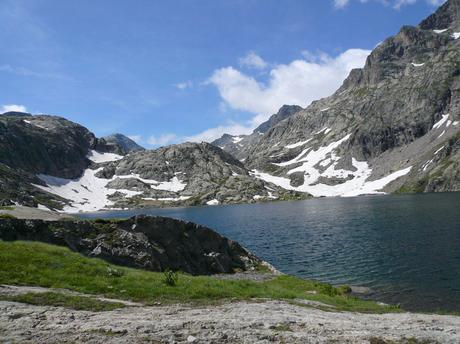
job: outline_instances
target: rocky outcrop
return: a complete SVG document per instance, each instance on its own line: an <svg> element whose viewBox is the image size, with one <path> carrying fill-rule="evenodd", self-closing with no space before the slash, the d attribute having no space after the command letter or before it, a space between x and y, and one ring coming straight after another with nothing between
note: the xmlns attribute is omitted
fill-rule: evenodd
<svg viewBox="0 0 460 344"><path fill-rule="evenodd" d="M283 120L302 110L301 106L293 105L283 105L277 113L272 115L267 121L261 124L249 135L237 135L239 136L225 134L220 138L212 142L213 145L218 147L229 153L241 161L245 161L253 147L257 145L263 134Z"/></svg>
<svg viewBox="0 0 460 344"><path fill-rule="evenodd" d="M115 153L121 155L125 155L131 152L142 151L146 149L139 145L134 141L128 137L119 133L117 133L98 139L98 145L96 149L99 151Z"/></svg>
<svg viewBox="0 0 460 344"><path fill-rule="evenodd" d="M34 174L45 174L65 178L78 178L90 163L87 157L89 150L94 148L97 143L96 137L87 129L80 125L60 117L43 115L33 116L29 114L15 113L7 113L0 116L0 162L14 169L20 170Z"/></svg>
<svg viewBox="0 0 460 344"><path fill-rule="evenodd" d="M261 265L262 261L247 251L237 243L221 236L210 229L192 223L160 217L137 216L126 220L116 220L74 221L70 220L50 222L39 220L0 219L0 239L7 241L18 240L33 240L68 247L72 250L88 256L101 258L111 263L154 271L163 271L167 269L186 272L195 275L206 275L220 273L229 273L254 269Z"/></svg>
<svg viewBox="0 0 460 344"><path fill-rule="evenodd" d="M119 194L112 195L111 199L114 203L113 207L127 207L166 204L202 205L211 204L248 203L264 200L269 200L287 197L293 198L296 194L257 179L253 177L243 164L228 153L208 143L184 143L147 151L132 153L118 161L111 162L98 172L97 176L109 180L107 187L116 190L120 190ZM129 190L138 194L131 197L125 197L123 190Z"/></svg>
<svg viewBox="0 0 460 344"><path fill-rule="evenodd" d="M124 155L132 151L137 151L143 149L128 138L121 135L99 139L85 127L58 116L40 115L32 115L28 113L14 112L8 112L0 115L0 204L5 205L18 204L31 207L45 206L54 209L60 209L68 203L68 199L36 187L45 186L45 182L36 176L47 175L71 181L81 178L83 173L98 160L92 155L107 152Z"/></svg>
<svg viewBox="0 0 460 344"><path fill-rule="evenodd" d="M19 204L30 207L37 207L40 205L55 209L61 209L68 201L55 195L43 191L33 186L32 184L39 184L43 182L32 174L20 170L16 170L4 164L0 163L0 206L11 206L9 205Z"/></svg>

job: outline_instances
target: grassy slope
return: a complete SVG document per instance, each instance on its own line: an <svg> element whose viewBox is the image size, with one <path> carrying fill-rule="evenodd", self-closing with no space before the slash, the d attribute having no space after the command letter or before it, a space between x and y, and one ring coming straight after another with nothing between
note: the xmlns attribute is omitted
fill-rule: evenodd
<svg viewBox="0 0 460 344"><path fill-rule="evenodd" d="M64 248L35 242L0 242L0 284L26 285L68 289L88 294L97 294L109 297L138 301L151 305L155 302L170 303L208 303L233 300L244 300L256 298L263 298L293 301L299 299L319 301L334 306L339 310L366 312L395 312L397 308L379 305L373 302L361 300L341 294L340 290L325 284L300 279L290 276L280 276L268 281L259 282L240 280L224 280L206 276L196 277L180 274L178 284L174 286L168 286L163 282L164 277L163 273L158 273L116 266L99 259L88 258Z"/></svg>

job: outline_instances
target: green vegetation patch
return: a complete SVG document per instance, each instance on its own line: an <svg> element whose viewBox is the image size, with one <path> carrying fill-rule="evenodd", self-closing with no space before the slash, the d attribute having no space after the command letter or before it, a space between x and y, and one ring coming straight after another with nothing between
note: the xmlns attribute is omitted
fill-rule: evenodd
<svg viewBox="0 0 460 344"><path fill-rule="evenodd" d="M66 248L35 242L0 242L0 284L23 285L30 285L54 288L63 288L88 294L96 294L108 297L142 302L146 304L164 303L195 303L206 304L227 301L258 299L294 300L299 299L318 301L333 306L337 310L376 313L397 312L399 309L389 306L382 306L374 302L361 300L346 294L346 288L335 288L326 284L285 275L277 276L272 279L263 281L221 279L210 276L191 276L187 274L179 273L173 286L165 283L165 274L117 266L95 258L88 258L73 252Z"/></svg>
<svg viewBox="0 0 460 344"><path fill-rule="evenodd" d="M0 299L5 300L30 304L34 305L62 307L78 310L83 310L96 312L111 311L115 309L125 307L125 305L121 303L103 301L85 296L70 295L54 292L33 292L24 294L12 296L2 296Z"/></svg>
<svg viewBox="0 0 460 344"><path fill-rule="evenodd" d="M16 219L16 217L10 214L0 214L0 219Z"/></svg>

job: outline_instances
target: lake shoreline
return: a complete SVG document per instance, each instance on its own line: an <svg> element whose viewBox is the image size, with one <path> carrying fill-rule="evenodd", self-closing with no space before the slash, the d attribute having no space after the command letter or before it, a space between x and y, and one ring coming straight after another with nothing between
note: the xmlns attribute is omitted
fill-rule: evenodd
<svg viewBox="0 0 460 344"><path fill-rule="evenodd" d="M455 208L459 193L438 194L372 196L349 199L326 198L292 202L275 202L246 205L230 205L202 207L147 209L132 211L105 212L77 214L76 219L123 218L142 213L179 219L200 224L217 230L221 235L242 243L245 247L284 273L310 280L314 280L335 285L347 285L367 288L366 293L355 294L361 298L392 304L399 304L408 311L421 312L456 313L460 311L458 297L454 289L456 282L449 266L458 266L458 259L454 253L459 238L455 224L460 220ZM49 217L49 212L31 209L36 213ZM57 213L56 220L60 220L62 215ZM339 213L340 222L335 221ZM438 228L435 232L430 228Z"/></svg>

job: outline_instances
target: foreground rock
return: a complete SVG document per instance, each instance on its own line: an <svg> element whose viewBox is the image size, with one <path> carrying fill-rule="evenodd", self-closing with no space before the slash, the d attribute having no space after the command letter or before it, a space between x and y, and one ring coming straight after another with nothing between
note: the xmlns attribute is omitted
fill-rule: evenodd
<svg viewBox="0 0 460 344"><path fill-rule="evenodd" d="M82 343L218 343L370 343L378 344L393 343L460 343L460 317L409 313L377 315L317 310L314 305L298 306L279 301L229 303L216 306L195 307L184 305L149 307L128 307L109 312L96 313L85 311L78 311L55 307L35 306L11 302L0 301L0 335L5 342L51 343L75 342Z"/></svg>
<svg viewBox="0 0 460 344"><path fill-rule="evenodd" d="M257 268L263 262L250 253L237 243L219 235L211 229L187 222L161 217L136 216L126 220L112 221L107 220L86 221L68 220L54 221L7 219L0 219L0 239L8 241L17 240L33 240L68 247L87 256L101 258L109 262L120 265L145 269L155 271L164 271L165 269L178 270L196 275L206 275L220 273L232 273L238 271L245 271Z"/></svg>

